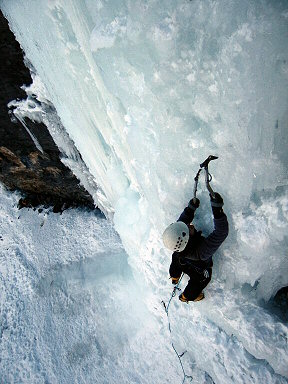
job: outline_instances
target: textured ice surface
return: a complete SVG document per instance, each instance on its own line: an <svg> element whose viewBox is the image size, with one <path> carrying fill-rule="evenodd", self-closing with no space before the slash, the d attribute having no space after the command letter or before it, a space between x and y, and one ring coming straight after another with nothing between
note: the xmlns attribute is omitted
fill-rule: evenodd
<svg viewBox="0 0 288 384"><path fill-rule="evenodd" d="M217 383L242 382L286 382L276 374L288 377L287 326L258 304L263 300L268 300L283 286L288 286L287 243L288 200L287 195L287 126L288 66L287 27L288 7L285 1L164 1L38 1L0 1L1 8L9 19L11 27L46 89L47 97L54 105L65 129L77 147L92 176L98 182L100 201L109 213L113 209L115 227L129 256L128 260L142 302L153 315L157 324L167 325L160 301L169 297L170 288L167 278L169 255L163 248L160 238L164 226L175 220L192 195L195 174L200 163L210 154L219 155L219 159L211 165L213 187L223 195L230 225L230 235L216 255L213 280L206 292L206 300L193 306L179 306L177 301L171 305L173 334L181 348L190 350L182 357L186 367L205 382L197 366ZM212 227L208 195L202 179L198 190L201 203L194 224L207 235Z"/></svg>
<svg viewBox="0 0 288 384"><path fill-rule="evenodd" d="M29 210L17 210L17 195L9 195L1 187L0 207L0 383L7 383L128 383L164 383L170 376L175 382L179 374L179 368L174 360L174 355L164 337L166 330L147 309L142 301L145 296L134 279L127 261L127 256L118 236L109 222L103 217L80 210L69 210L59 214ZM161 327L162 337L158 335Z"/></svg>

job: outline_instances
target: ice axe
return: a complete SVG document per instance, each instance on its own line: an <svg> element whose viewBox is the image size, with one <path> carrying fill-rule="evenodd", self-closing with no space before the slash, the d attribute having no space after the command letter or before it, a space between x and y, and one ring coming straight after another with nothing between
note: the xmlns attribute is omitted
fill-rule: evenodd
<svg viewBox="0 0 288 384"><path fill-rule="evenodd" d="M214 198L215 196L214 192L210 185L212 178L211 174L209 173L208 166L211 160L215 160L219 158L216 156L210 155L204 162L200 164L200 167L194 179L195 180L194 189L194 194L193 201L196 202L196 195L199 177L202 170L204 167L205 173L205 178L206 186L211 196Z"/></svg>

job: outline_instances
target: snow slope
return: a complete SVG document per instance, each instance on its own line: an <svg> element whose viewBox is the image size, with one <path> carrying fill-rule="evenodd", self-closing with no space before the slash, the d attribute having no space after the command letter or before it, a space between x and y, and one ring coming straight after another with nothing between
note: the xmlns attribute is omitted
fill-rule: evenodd
<svg viewBox="0 0 288 384"><path fill-rule="evenodd" d="M160 301L151 300L151 288L134 279L119 238L110 223L101 216L80 210L69 210L60 215L45 210L41 212L17 208L18 196L1 189L1 204L0 273L1 295L0 318L1 329L0 346L0 382L7 383L146 383L181 382L181 367L172 348L166 315ZM214 281L207 293L207 301L187 308L174 299L169 310L174 344L179 353L188 350L182 359L187 374L192 375L195 382L216 383L287 383L286 379L276 374L262 356L285 371L287 328L266 312L248 302L234 303L233 293L224 293L218 283ZM171 288L166 285L164 301L169 298ZM188 342L191 333L192 344ZM148 309L145 304L150 301Z"/></svg>
<svg viewBox="0 0 288 384"><path fill-rule="evenodd" d="M141 302L143 297L127 263L127 256L118 236L109 222L105 218L92 213L79 210L69 210L60 215L45 210L41 213L30 210L17 210L17 202L20 196L9 194L1 188L0 207L1 234L0 241L0 283L1 287L0 322L0 383L147 383L151 382L162 383L167 380L167 374L177 381L177 368L173 369L174 356L165 340L158 337L160 326ZM171 367L167 373L167 362Z"/></svg>

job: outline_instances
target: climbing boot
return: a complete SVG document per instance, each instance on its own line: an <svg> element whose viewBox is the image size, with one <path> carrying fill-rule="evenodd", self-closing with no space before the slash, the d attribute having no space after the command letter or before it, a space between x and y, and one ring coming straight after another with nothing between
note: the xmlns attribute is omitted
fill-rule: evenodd
<svg viewBox="0 0 288 384"><path fill-rule="evenodd" d="M201 292L196 299L192 300L195 302L203 300L204 298L205 297L203 292Z"/></svg>
<svg viewBox="0 0 288 384"><path fill-rule="evenodd" d="M188 303L188 300L183 293L179 296L179 299L180 301Z"/></svg>
<svg viewBox="0 0 288 384"><path fill-rule="evenodd" d="M180 277L174 278L175 277L171 277L172 283L173 285L177 285L179 281Z"/></svg>
<svg viewBox="0 0 288 384"><path fill-rule="evenodd" d="M201 292L196 299L192 300L195 302L203 300L204 298L205 297L203 292ZM189 303L189 301L185 296L183 293L179 296L179 300L183 302Z"/></svg>

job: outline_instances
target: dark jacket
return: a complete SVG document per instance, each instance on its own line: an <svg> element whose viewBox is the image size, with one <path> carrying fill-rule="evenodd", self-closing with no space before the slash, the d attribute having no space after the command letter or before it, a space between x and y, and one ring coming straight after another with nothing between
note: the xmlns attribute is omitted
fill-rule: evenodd
<svg viewBox="0 0 288 384"><path fill-rule="evenodd" d="M174 252L172 257L175 258L177 257L181 265L189 265L197 269L203 270L213 266L212 256L220 246L228 235L229 230L227 218L222 209L214 215L214 231L206 238L199 232L195 230L194 236L190 236L188 243L182 252ZM194 217L194 210L188 206L183 211L178 220L183 222L188 225L191 223Z"/></svg>

